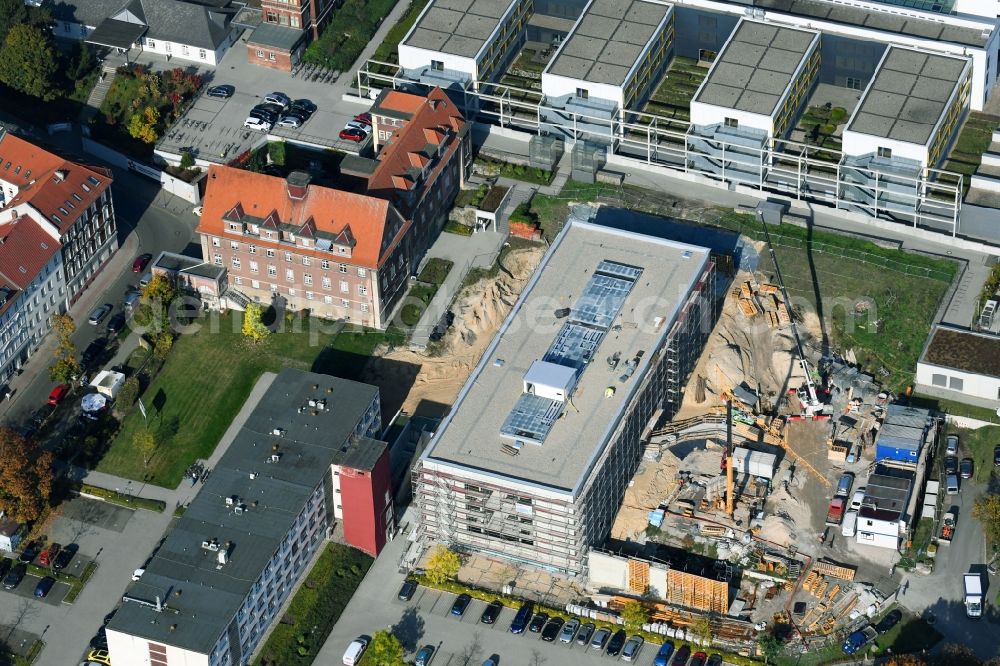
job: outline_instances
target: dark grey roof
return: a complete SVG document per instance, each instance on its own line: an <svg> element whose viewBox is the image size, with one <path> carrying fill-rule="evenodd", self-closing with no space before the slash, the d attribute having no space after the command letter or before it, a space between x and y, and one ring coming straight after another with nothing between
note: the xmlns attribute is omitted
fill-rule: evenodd
<svg viewBox="0 0 1000 666"><path fill-rule="evenodd" d="M402 42L409 46L470 58L476 57L485 46L503 18L521 0L433 0L419 16L417 22Z"/></svg>
<svg viewBox="0 0 1000 666"><path fill-rule="evenodd" d="M961 83L963 74L970 65L968 59L929 53L913 49L890 46L875 76L866 90L848 126L848 131L925 146L930 140L935 127L948 110L948 103Z"/></svg>
<svg viewBox="0 0 1000 666"><path fill-rule="evenodd" d="M155 260L153 267L172 272L182 271L187 275L192 275L217 280L221 278L226 271L225 267L217 266L208 262L183 255L163 251Z"/></svg>
<svg viewBox="0 0 1000 666"><path fill-rule="evenodd" d="M99 23L95 30L85 39L87 43L103 46L128 49L132 47L142 36L148 30L146 25L121 21L109 18Z"/></svg>
<svg viewBox="0 0 1000 666"><path fill-rule="evenodd" d="M305 30L265 23L255 28L247 40L247 44L262 45L290 51L305 37Z"/></svg>
<svg viewBox="0 0 1000 666"><path fill-rule="evenodd" d="M867 481L865 496L859 513L860 517L892 521L898 520L906 510L910 492L915 478L914 472L878 463Z"/></svg>
<svg viewBox="0 0 1000 666"><path fill-rule="evenodd" d="M97 27L106 19L113 18L126 23L142 23L148 26L147 37L157 40L176 42L194 47L215 50L225 41L232 17L236 10L228 8L229 0L216 0L206 3L186 2L179 0L130 0L124 3L120 0L60 0L51 6L55 18Z"/></svg>
<svg viewBox="0 0 1000 666"><path fill-rule="evenodd" d="M149 639L200 653L208 653L219 639L310 497L331 472L331 464L341 464L369 471L386 449L386 443L354 436L354 430L379 390L371 385L287 368L277 376L242 425L208 479L148 565L144 576L127 590L127 596L153 602L159 597L167 607L163 612L132 602L110 622L109 630ZM217 553L202 547L203 542L214 540L219 544L231 543L228 564L218 566ZM247 509L239 515L224 500L236 496ZM309 400L326 399L327 409L309 407ZM279 463L268 462L276 444L281 457Z"/></svg>

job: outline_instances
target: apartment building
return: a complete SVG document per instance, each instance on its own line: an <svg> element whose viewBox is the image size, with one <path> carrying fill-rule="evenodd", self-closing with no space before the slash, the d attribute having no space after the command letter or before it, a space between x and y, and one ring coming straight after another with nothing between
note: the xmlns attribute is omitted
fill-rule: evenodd
<svg viewBox="0 0 1000 666"><path fill-rule="evenodd" d="M66 307L66 288L59 241L51 232L51 227L40 224L29 216L23 215L0 226L0 384L6 382L28 359L37 348L50 328L52 315L64 311Z"/></svg>
<svg viewBox="0 0 1000 666"><path fill-rule="evenodd" d="M242 666L250 658L314 555L326 542L336 524L343 523L345 541L375 556L395 530L390 488L387 444L374 439L381 431L379 394L376 387L315 373L287 369L261 379L267 386L204 485L153 556L140 580L131 584L123 596L124 606L106 627L111 663L133 666L180 664L187 666Z"/></svg>
<svg viewBox="0 0 1000 666"><path fill-rule="evenodd" d="M307 44L319 37L321 24L329 17L330 13L339 3L334 0L260 0L260 23L249 35L246 41L248 61L253 64L289 72L297 65Z"/></svg>
<svg viewBox="0 0 1000 666"><path fill-rule="evenodd" d="M24 216L30 217L58 242L64 274L67 304L72 304L118 248L117 228L111 191L112 173L109 169L73 162L0 129L0 228Z"/></svg>
<svg viewBox="0 0 1000 666"><path fill-rule="evenodd" d="M715 271L707 249L601 226L570 217L417 463L413 476L422 529L429 539L457 548L573 575L585 574L587 550L606 539L627 486L642 456L641 434L658 412L668 419L680 404L682 388L718 315L714 295Z"/></svg>

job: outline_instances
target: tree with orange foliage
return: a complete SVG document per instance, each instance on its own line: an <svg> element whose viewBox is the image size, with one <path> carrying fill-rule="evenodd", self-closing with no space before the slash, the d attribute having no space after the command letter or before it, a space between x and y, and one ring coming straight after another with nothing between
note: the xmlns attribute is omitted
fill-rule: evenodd
<svg viewBox="0 0 1000 666"><path fill-rule="evenodd" d="M0 509L19 522L30 522L39 518L48 503L52 488L54 475L52 467L53 457L51 452L43 452L34 441L27 440L14 430L4 427L0 431L0 468Z"/></svg>

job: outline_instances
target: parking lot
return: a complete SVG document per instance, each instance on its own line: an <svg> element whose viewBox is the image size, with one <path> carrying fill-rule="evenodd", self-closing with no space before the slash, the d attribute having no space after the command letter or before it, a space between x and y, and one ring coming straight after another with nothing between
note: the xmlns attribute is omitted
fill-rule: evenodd
<svg viewBox="0 0 1000 666"><path fill-rule="evenodd" d="M227 162L261 142L265 133L244 128L243 124L251 108L260 103L265 95L275 91L283 92L293 99L308 99L317 105L317 111L298 129L273 127L267 135L293 139L323 148L356 154L363 144L340 139L337 135L348 121L367 108L363 105L343 101L342 96L348 89L351 79L350 73L343 73L336 82L315 82L283 72L262 68L247 62L245 42L241 39L226 54L217 68L200 72L205 78L204 89L217 85L233 85L237 91L229 99L211 98L202 93L184 115L166 133L156 148L174 154L190 149L197 158L219 163ZM153 63L160 69L164 63Z"/></svg>

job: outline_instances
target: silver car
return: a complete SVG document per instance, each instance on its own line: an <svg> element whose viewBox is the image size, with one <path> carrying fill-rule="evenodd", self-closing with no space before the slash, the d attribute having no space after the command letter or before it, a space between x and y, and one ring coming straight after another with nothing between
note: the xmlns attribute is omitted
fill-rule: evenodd
<svg viewBox="0 0 1000 666"><path fill-rule="evenodd" d="M88 324L97 326L112 310L113 306L109 304L104 304L94 309L90 314L88 320Z"/></svg>
<svg viewBox="0 0 1000 666"><path fill-rule="evenodd" d="M954 435L948 435L946 439L946 455L952 456L957 455L958 451L959 444L959 440L958 436Z"/></svg>
<svg viewBox="0 0 1000 666"><path fill-rule="evenodd" d="M563 627L558 638L559 642L566 644L571 643L580 625L579 619L569 619Z"/></svg>
<svg viewBox="0 0 1000 666"><path fill-rule="evenodd" d="M590 644L590 647L599 651L603 651L604 647L611 635L611 631L605 627L597 630Z"/></svg>
<svg viewBox="0 0 1000 666"><path fill-rule="evenodd" d="M636 660L644 644L644 639L640 636L634 635L626 642L623 648L621 659L626 662L632 662Z"/></svg>

